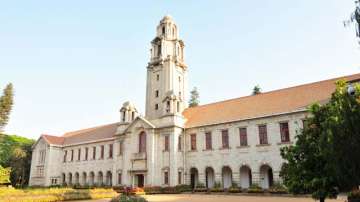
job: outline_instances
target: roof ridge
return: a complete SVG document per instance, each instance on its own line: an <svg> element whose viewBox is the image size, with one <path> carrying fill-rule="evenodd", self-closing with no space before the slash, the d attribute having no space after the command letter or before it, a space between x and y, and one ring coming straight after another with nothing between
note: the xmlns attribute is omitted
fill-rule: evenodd
<svg viewBox="0 0 360 202"><path fill-rule="evenodd" d="M277 89L265 92L255 95L248 95L240 97L232 98L220 101L210 103L193 107L192 108L193 109L205 107L210 105L221 104L219 103L224 103L240 99L249 98L247 97L261 96L272 93L282 91L305 86L312 85L320 83L329 82L333 80L337 80L347 78L358 75L360 76L360 73L355 73L357 74L354 74L328 79L302 84L288 87ZM186 108L189 109L191 109L190 108Z"/></svg>

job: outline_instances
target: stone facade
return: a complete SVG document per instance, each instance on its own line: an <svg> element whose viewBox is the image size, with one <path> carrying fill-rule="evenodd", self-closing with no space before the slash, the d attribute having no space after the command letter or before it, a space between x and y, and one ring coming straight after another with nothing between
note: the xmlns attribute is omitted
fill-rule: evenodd
<svg viewBox="0 0 360 202"><path fill-rule="evenodd" d="M113 124L68 133L60 137L42 135L33 147L30 181L30 186L45 186L65 184L95 185L104 185L115 186L119 185L140 186L174 186L180 184L195 186L201 183L208 187L213 187L217 182L227 189L234 182L245 189L255 183L266 189L273 184L280 181L279 174L283 161L280 155L280 148L294 143L296 134L303 126L303 121L306 116L306 104L329 97L333 89L333 84L329 81L315 84L247 97L238 101L232 100L193 108L190 114L186 104L187 86L187 68L184 57L184 42L179 39L178 28L170 16L165 16L157 27L155 39L151 43L151 56L147 67L146 112L144 117L140 116L135 106L130 102L124 103L120 110L120 121ZM249 111L239 112L240 116L234 118L234 114L242 108L253 108ZM215 121L207 120L218 116L222 118ZM319 91L307 95L310 89ZM232 105L235 101L240 104L236 106ZM360 75L352 75L359 80ZM242 104L248 101L248 107ZM275 104L280 104L278 108Z"/></svg>

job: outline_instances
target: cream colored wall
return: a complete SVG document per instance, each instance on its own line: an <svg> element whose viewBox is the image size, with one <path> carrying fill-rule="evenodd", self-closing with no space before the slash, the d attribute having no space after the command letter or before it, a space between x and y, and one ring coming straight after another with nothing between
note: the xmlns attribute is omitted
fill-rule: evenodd
<svg viewBox="0 0 360 202"><path fill-rule="evenodd" d="M280 155L280 148L283 146L287 146L290 144L281 144L279 122L289 121L290 142L294 144L296 132L302 127L302 120L305 116L304 113L296 113L298 114L284 115L274 117L257 119L232 123L203 127L186 130L186 168L188 173L192 167L197 168L199 173L199 181L205 184L205 171L206 167L212 167L215 171L215 179L218 183L222 181L221 175L223 166L228 166L232 169L233 175L233 180L240 185L240 167L246 165L251 168L254 183L262 183L259 172L261 166L265 164L270 166L273 170L275 181L279 181L279 173L283 161ZM261 123L267 125L268 146L259 146L258 127ZM249 147L240 147L239 128L246 127L247 129L248 143ZM221 129L229 129L229 139L230 149L222 149ZM213 150L205 150L205 132L209 131L212 132L212 144ZM194 133L197 133L197 151L190 151L190 134ZM190 176L188 174L187 183L190 183Z"/></svg>

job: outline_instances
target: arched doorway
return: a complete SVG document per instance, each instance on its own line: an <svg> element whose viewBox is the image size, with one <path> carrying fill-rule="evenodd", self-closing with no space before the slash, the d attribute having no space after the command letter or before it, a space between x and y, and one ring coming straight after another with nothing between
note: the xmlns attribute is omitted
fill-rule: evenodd
<svg viewBox="0 0 360 202"><path fill-rule="evenodd" d="M242 188L249 188L251 186L252 182L252 173L250 167L246 166L242 166L240 169L240 184Z"/></svg>
<svg viewBox="0 0 360 202"><path fill-rule="evenodd" d="M79 173L77 171L75 174L75 184L79 184Z"/></svg>
<svg viewBox="0 0 360 202"><path fill-rule="evenodd" d="M103 186L103 175L102 171L100 171L98 172L97 181L97 185L101 186L102 184Z"/></svg>
<svg viewBox="0 0 360 202"><path fill-rule="evenodd" d="M190 171L190 180L191 188L195 188L198 182L198 170L195 168L191 168Z"/></svg>
<svg viewBox="0 0 360 202"><path fill-rule="evenodd" d="M231 187L232 183L232 171L230 167L226 166L225 165L222 169L222 180L223 188L227 189Z"/></svg>
<svg viewBox="0 0 360 202"><path fill-rule="evenodd" d="M82 173L82 178L81 183L82 185L86 185L87 183L87 173L85 172Z"/></svg>
<svg viewBox="0 0 360 202"><path fill-rule="evenodd" d="M215 177L214 171L213 168L209 167L208 166L205 170L206 186L208 188L212 188L214 187Z"/></svg>
<svg viewBox="0 0 360 202"><path fill-rule="evenodd" d="M64 173L62 173L62 184L63 186L66 182L66 174Z"/></svg>
<svg viewBox="0 0 360 202"><path fill-rule="evenodd" d="M94 184L95 175L94 172L91 171L89 175L89 185L91 186L95 185Z"/></svg>
<svg viewBox="0 0 360 202"><path fill-rule="evenodd" d="M261 187L264 189L266 189L270 188L273 184L273 173L272 168L268 165L262 165L260 168Z"/></svg>
<svg viewBox="0 0 360 202"><path fill-rule="evenodd" d="M106 185L108 186L112 186L112 175L111 171L107 171L106 176Z"/></svg>
<svg viewBox="0 0 360 202"><path fill-rule="evenodd" d="M72 173L68 173L68 185L72 185Z"/></svg>

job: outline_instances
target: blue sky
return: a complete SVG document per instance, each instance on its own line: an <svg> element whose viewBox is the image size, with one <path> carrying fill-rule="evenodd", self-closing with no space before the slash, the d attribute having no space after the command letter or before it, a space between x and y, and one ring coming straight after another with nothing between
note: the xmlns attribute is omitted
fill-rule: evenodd
<svg viewBox="0 0 360 202"><path fill-rule="evenodd" d="M254 85L258 84L266 91L360 72L360 48L356 41L353 27L344 28L342 23L354 9L354 0L304 0L300 1L272 0L253 1L237 0L212 1L208 0L148 1L91 1L87 0L37 1L0 1L0 88L13 81L15 88L15 104L6 132L33 138L38 138L41 133L60 135L68 131L119 121L118 111L124 101L130 100L134 102L140 111L144 112L146 66L149 59L150 42L155 35L155 27L166 13L172 15L180 29L180 35L186 46L186 61L189 67L189 86L198 86L202 104L248 95Z"/></svg>

